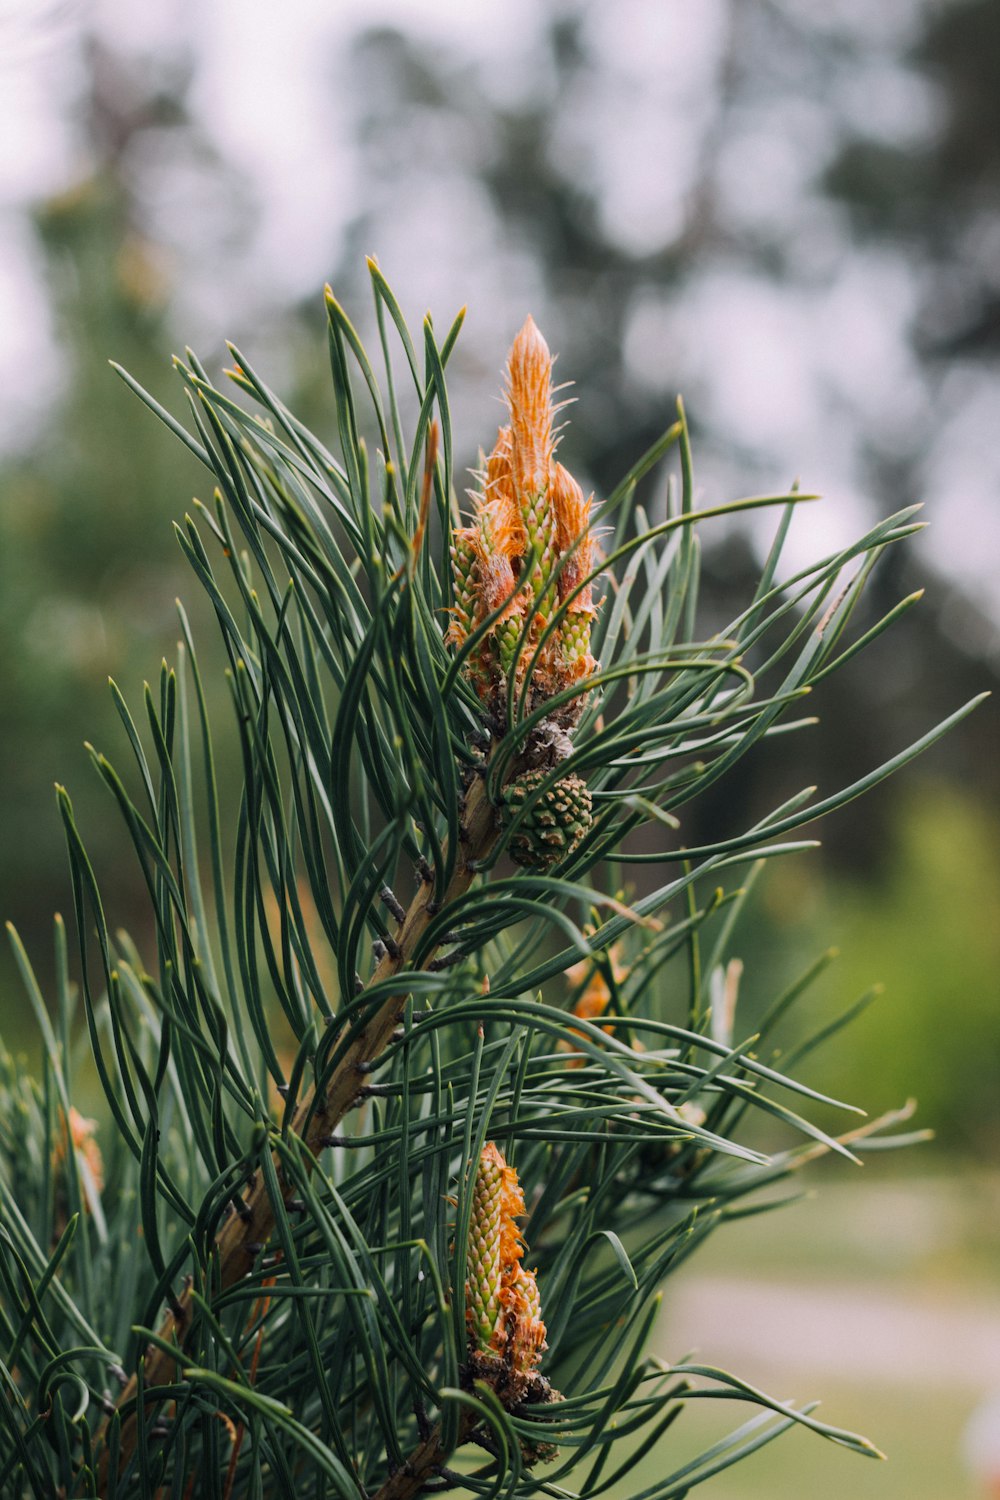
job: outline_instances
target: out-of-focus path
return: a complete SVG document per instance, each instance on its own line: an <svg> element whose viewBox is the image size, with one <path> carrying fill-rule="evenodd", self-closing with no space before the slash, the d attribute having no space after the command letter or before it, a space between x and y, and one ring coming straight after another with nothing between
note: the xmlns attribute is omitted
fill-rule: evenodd
<svg viewBox="0 0 1000 1500"><path fill-rule="evenodd" d="M676 1362L693 1349L700 1361L735 1370L748 1379L803 1370L870 1382L912 1383L923 1387L960 1384L972 1392L1000 1386L1000 1297L869 1288L833 1280L800 1284L713 1275L676 1278L657 1336L658 1353Z"/></svg>

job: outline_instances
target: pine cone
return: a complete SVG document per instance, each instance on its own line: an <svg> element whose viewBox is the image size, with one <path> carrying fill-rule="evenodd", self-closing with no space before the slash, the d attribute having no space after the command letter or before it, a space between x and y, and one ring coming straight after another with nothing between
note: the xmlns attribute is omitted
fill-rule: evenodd
<svg viewBox="0 0 1000 1500"><path fill-rule="evenodd" d="M574 851L592 824L592 801L586 782L574 775L564 777L539 796L533 795L548 773L538 770L528 772L512 781L504 791L504 800L507 822L511 821L534 796L534 801L510 839L509 851L515 862L527 867L545 869L559 862Z"/></svg>

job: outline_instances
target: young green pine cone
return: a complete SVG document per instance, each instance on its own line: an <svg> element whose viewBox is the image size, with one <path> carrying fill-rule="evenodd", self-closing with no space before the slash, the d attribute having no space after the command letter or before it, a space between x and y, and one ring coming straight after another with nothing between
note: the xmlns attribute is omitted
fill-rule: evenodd
<svg viewBox="0 0 1000 1500"><path fill-rule="evenodd" d="M509 853L516 863L538 869L546 869L556 864L574 851L592 825L592 799L586 783L576 775L566 776L556 782L539 796L534 795L548 773L541 770L524 773L509 783L503 794L506 819L508 825L527 803L534 799L512 835L509 844Z"/></svg>
<svg viewBox="0 0 1000 1500"><path fill-rule="evenodd" d="M454 604L450 611L451 619L446 639L451 644L461 646L475 627L479 607L478 580L476 570L477 556L475 528L468 527L454 530L450 550L453 578Z"/></svg>
<svg viewBox="0 0 1000 1500"><path fill-rule="evenodd" d="M505 1163L496 1146L490 1143L483 1150L477 1168L473 1189L473 1203L468 1242L466 1290L466 1321L471 1350L484 1353L493 1349L500 1333L501 1317L501 1213Z"/></svg>

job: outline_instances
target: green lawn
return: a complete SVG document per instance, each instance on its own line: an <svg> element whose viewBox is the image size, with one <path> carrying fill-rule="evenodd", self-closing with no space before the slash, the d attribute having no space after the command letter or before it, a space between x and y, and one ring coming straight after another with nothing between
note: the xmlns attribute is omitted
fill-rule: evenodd
<svg viewBox="0 0 1000 1500"><path fill-rule="evenodd" d="M770 1218L752 1219L722 1232L668 1284L664 1313L653 1347L666 1360L683 1358L687 1343L698 1344L696 1359L742 1376L781 1400L823 1400L818 1416L869 1438L888 1455L885 1463L863 1458L805 1431L793 1430L692 1492L715 1500L982 1500L960 1463L961 1434L977 1403L1000 1378L1000 1288L996 1276L997 1177L924 1158L924 1169L901 1175L874 1161L863 1173L820 1174L819 1195ZM747 1419L752 1408L713 1400L692 1403L663 1442L655 1460L647 1460L613 1493L614 1500L641 1492Z"/></svg>
<svg viewBox="0 0 1000 1500"><path fill-rule="evenodd" d="M832 1386L828 1378L823 1383L822 1415L840 1425L873 1437L887 1455L886 1462L870 1461L834 1446L808 1432L792 1431L694 1491L708 1500L857 1500L981 1500L960 1466L959 1438L970 1411L969 1396L963 1392L862 1387L855 1384ZM693 1407L678 1421L673 1442L665 1441L660 1458L643 1464L615 1494L621 1497L634 1494L676 1468L726 1430L725 1418L731 1413L730 1427L742 1421L742 1408L714 1403Z"/></svg>

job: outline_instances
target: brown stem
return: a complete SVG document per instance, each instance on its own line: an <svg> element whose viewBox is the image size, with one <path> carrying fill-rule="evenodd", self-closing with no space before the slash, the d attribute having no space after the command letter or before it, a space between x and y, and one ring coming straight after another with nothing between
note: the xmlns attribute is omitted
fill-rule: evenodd
<svg viewBox="0 0 1000 1500"><path fill-rule="evenodd" d="M429 1479L433 1478L451 1456L443 1447L440 1426L434 1428L402 1467L392 1474L374 1494L371 1500L410 1500L417 1495ZM463 1443L477 1420L473 1413L465 1411L461 1415L456 1447Z"/></svg>
<svg viewBox="0 0 1000 1500"><path fill-rule="evenodd" d="M325 1097L317 1105L313 1089L299 1103L290 1128L303 1138L314 1158L319 1155L323 1142L355 1102L363 1088L367 1066L382 1054L401 1018L407 997L406 991L389 997L351 1043L330 1080ZM215 1243L220 1287L224 1291L248 1274L276 1225L275 1207L267 1193L263 1173L257 1172L238 1213L231 1214L219 1232ZM442 909L466 892L475 876L475 864L489 853L498 834L495 810L487 798L484 779L479 775L470 786L464 809L462 852L441 904ZM183 1366L182 1351L193 1321L190 1285L171 1306L159 1329L159 1338L178 1347L177 1359L155 1346L149 1346L143 1358L144 1386L149 1389L176 1381ZM437 909L432 902L433 886L423 883L411 903L392 949L380 962L370 983L380 983L406 968ZM120 1468L124 1468L135 1449L139 1430L138 1409L122 1419L120 1437ZM99 1462L98 1486L101 1496L107 1492L109 1456L106 1446ZM137 1378L132 1376L117 1402L119 1407L137 1398ZM285 1201L294 1194L292 1185L282 1186ZM426 967L436 950L429 951L423 961ZM416 1490L399 1490L390 1493L403 1496ZM105 1437L106 1422L99 1436Z"/></svg>

